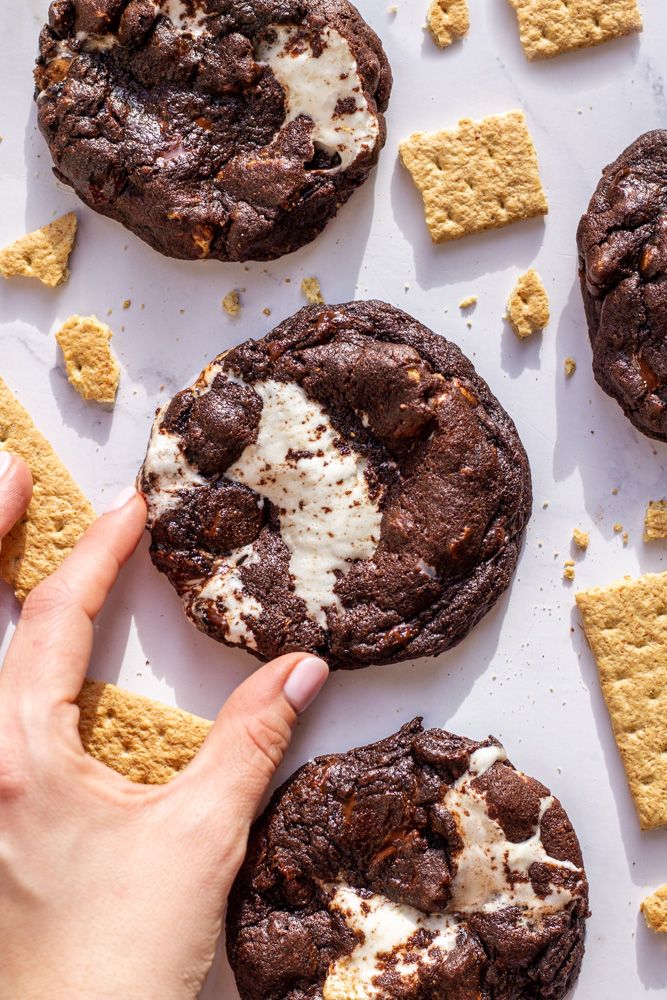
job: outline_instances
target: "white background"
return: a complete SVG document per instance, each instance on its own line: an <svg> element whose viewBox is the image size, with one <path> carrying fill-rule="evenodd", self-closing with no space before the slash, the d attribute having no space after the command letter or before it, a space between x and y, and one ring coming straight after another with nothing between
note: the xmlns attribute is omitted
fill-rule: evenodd
<svg viewBox="0 0 667 1000"><path fill-rule="evenodd" d="M2 99L0 106L0 246L74 208L81 226L69 284L54 291L19 278L0 287L0 371L98 508L133 480L144 453L154 407L191 379L217 352L246 338L260 336L303 304L298 287L303 276L318 275L328 302L377 296L404 308L463 347L515 420L532 462L536 507L512 590L457 649L433 660L334 675L318 703L302 721L280 775L281 779L311 756L382 738L415 715L474 738L497 734L519 768L542 779L563 800L580 836L591 884L592 919L577 1000L633 999L667 990L667 943L647 931L637 908L646 892L667 881L667 830L641 834L574 603L574 589L608 582L625 574L665 569L665 543L642 543L643 506L664 494L667 448L638 434L594 382L576 275L575 229L603 167L642 131L667 125L664 79L667 21L664 0L642 0L644 35L531 65L520 48L514 14L505 0L473 0L470 37L441 53L422 30L427 0L399 0L395 17L388 12L389 0L360 0L361 11L382 37L395 72L387 146L375 176L351 201L315 244L272 265L176 262L162 258L115 223L94 215L51 176L49 152L37 130L30 71L47 0L3 1L0 16ZM396 156L399 141L415 130L452 126L462 117L476 117L523 107L535 141L551 211L547 217L436 248L430 244L418 195ZM92 674L208 717L256 664L248 655L219 646L187 625L169 583L152 568L144 542L124 574L99 622ZM52 331L73 312L108 317L123 375L114 412L83 402L66 381ZM520 344L503 321L506 300L517 275L535 264L551 295L552 321L544 335ZM577 560L575 587L561 579L574 525L591 531L590 552ZM237 997L227 964L221 958L204 993L208 1000ZM244 288L242 315L233 321L221 310L222 295L236 286ZM18 614L12 596L3 588L0 607L7 642ZM469 330L457 304L469 294L480 296ZM570 354L579 362L575 377L566 381L562 361ZM611 527L617 521L630 533L627 547Z"/></svg>

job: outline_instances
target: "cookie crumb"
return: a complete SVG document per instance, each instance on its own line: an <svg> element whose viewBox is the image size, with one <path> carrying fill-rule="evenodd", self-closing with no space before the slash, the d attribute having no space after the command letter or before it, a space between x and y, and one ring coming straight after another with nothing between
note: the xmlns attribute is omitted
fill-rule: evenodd
<svg viewBox="0 0 667 1000"><path fill-rule="evenodd" d="M573 358L568 356L564 362L564 368L565 374L567 378L571 378L575 374L577 366L576 362Z"/></svg>
<svg viewBox="0 0 667 1000"><path fill-rule="evenodd" d="M317 305L324 304L325 300L322 294L319 280L315 277L305 277L301 283L301 290L303 295L310 304Z"/></svg>
<svg viewBox="0 0 667 1000"><path fill-rule="evenodd" d="M496 228L548 213L548 206L540 178L536 152L523 112L512 111L476 122L466 118L460 121L457 128L431 133L417 132L400 144L400 155L423 199L426 224L434 243L442 243L474 233Z"/></svg>
<svg viewBox="0 0 667 1000"><path fill-rule="evenodd" d="M617 522L613 524L613 531L618 534L622 532L623 530L623 525L618 522Z"/></svg>
<svg viewBox="0 0 667 1000"><path fill-rule="evenodd" d="M263 315L267 317L271 315L271 310L269 307L265 307L262 311Z"/></svg>
<svg viewBox="0 0 667 1000"><path fill-rule="evenodd" d="M573 532L572 539L575 545L579 550L584 551L588 549L590 541L590 536L589 532L586 532L581 529L574 527Z"/></svg>
<svg viewBox="0 0 667 1000"><path fill-rule="evenodd" d="M667 498L649 502L645 513L644 532L644 540L649 541L667 539Z"/></svg>
<svg viewBox="0 0 667 1000"><path fill-rule="evenodd" d="M649 929L657 933L667 934L667 885L664 885L654 893L642 901L640 908Z"/></svg>
<svg viewBox="0 0 667 1000"><path fill-rule="evenodd" d="M568 581L573 581L575 578L575 564L573 560L565 560L564 566L563 577Z"/></svg>
<svg viewBox="0 0 667 1000"><path fill-rule="evenodd" d="M233 317L238 316L241 310L240 299L240 294L238 289L233 289L224 296L222 303L223 308L227 314Z"/></svg>
<svg viewBox="0 0 667 1000"><path fill-rule="evenodd" d="M436 44L441 48L448 47L456 40L465 36L469 29L469 12L467 0L432 0L427 17L427 26Z"/></svg>
<svg viewBox="0 0 667 1000"><path fill-rule="evenodd" d="M68 262L75 243L77 228L77 217L75 213L69 213L45 226L22 237L0 251L0 274L5 278L19 276L37 279L49 287L55 287L65 282L69 276Z"/></svg>
<svg viewBox="0 0 667 1000"><path fill-rule="evenodd" d="M463 299L459 304L459 309L463 311L471 308L477 305L478 299L477 295L472 295Z"/></svg>
<svg viewBox="0 0 667 1000"><path fill-rule="evenodd" d="M122 309L127 310L131 307L132 303L131 299L128 298L122 301Z"/></svg>
<svg viewBox="0 0 667 1000"><path fill-rule="evenodd" d="M94 316L83 317L75 315L70 317L55 335L64 357L68 380L84 400L108 404L115 402L120 375L120 370L117 362L111 351L110 345L112 330Z"/></svg>
<svg viewBox="0 0 667 1000"><path fill-rule="evenodd" d="M514 331L520 339L524 339L541 330L548 324L550 316L548 297L542 281L536 269L531 269L518 279L507 306L507 315Z"/></svg>

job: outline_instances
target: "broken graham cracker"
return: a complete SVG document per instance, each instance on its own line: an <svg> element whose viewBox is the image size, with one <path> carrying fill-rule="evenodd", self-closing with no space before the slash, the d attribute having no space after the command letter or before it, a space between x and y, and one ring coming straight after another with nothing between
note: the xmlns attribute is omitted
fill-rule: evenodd
<svg viewBox="0 0 667 1000"><path fill-rule="evenodd" d="M164 784L187 766L197 753L210 729L212 723L179 710L123 690L111 684L86 680L77 701L80 711L79 731L84 749L93 757L134 782L148 784Z"/></svg>
<svg viewBox="0 0 667 1000"><path fill-rule="evenodd" d="M539 331L543 330L549 321L550 314L548 297L542 281L536 269L531 269L519 278L508 302L507 311L507 317L514 331L519 338L524 339Z"/></svg>
<svg viewBox="0 0 667 1000"><path fill-rule="evenodd" d="M468 32L470 23L468 4L467 0L432 0L427 17L427 26L434 40L440 48L446 48L456 40L462 38Z"/></svg>
<svg viewBox="0 0 667 1000"><path fill-rule="evenodd" d="M587 640L597 663L602 690L609 712L615 737L634 799L642 830L648 830L667 823L667 573L646 575L633 579L629 577L605 587L579 592L576 598Z"/></svg>
<svg viewBox="0 0 667 1000"><path fill-rule="evenodd" d="M49 443L36 428L27 412L10 392L5 383L0 378L0 447L22 457L29 464L33 478L33 495L26 514L5 537L0 548L0 577L12 586L19 601L23 602L31 590L42 580L53 572L70 552L81 535L96 517L93 509L57 456Z"/></svg>
<svg viewBox="0 0 667 1000"><path fill-rule="evenodd" d="M642 20L637 0L544 0L508 0L517 13L521 43L529 60L550 58L559 54L595 45L642 30Z"/></svg>
<svg viewBox="0 0 667 1000"><path fill-rule="evenodd" d="M399 147L401 158L423 198L426 222L434 243L443 243L477 232L500 227L547 213L548 207L540 178L536 153L523 112L513 111L503 115L489 117L477 123L465 118L459 122L458 128L434 133L415 133Z"/></svg>
<svg viewBox="0 0 667 1000"><path fill-rule="evenodd" d="M657 933L667 933L667 885L664 885L654 893L642 901L640 908L646 921L647 927Z"/></svg>
<svg viewBox="0 0 667 1000"><path fill-rule="evenodd" d="M644 540L649 541L667 539L667 499L663 498L662 500L654 501L650 501L647 507L645 516L644 533Z"/></svg>
<svg viewBox="0 0 667 1000"><path fill-rule="evenodd" d="M313 305L323 305L325 301L323 297L319 280L315 277L307 277L302 280L301 285L301 289L302 293L308 302Z"/></svg>
<svg viewBox="0 0 667 1000"><path fill-rule="evenodd" d="M36 278L49 287L55 287L67 280L69 275L68 262L75 242L77 227L77 216L73 213L69 213L44 227L26 235L0 251L0 274L5 278L19 276Z"/></svg>
<svg viewBox="0 0 667 1000"><path fill-rule="evenodd" d="M63 352L68 380L84 400L108 404L114 404L120 376L120 369L116 360L111 351L110 342L113 335L111 329L94 316L83 317L76 315L70 317L56 334L56 339Z"/></svg>

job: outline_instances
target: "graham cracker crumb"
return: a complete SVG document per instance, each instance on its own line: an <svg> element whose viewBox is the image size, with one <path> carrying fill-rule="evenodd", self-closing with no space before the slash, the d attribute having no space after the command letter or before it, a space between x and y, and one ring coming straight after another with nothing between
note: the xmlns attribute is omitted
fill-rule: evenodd
<svg viewBox="0 0 667 1000"><path fill-rule="evenodd" d="M578 549L584 551L588 549L590 541L590 534L578 528L574 528L572 537L574 543Z"/></svg>
<svg viewBox="0 0 667 1000"><path fill-rule="evenodd" d="M37 230L26 235L0 251L0 274L5 278L16 276L35 278L49 287L54 287L66 281L69 275L68 263L75 241L77 229L77 218L75 213L69 213L64 216Z"/></svg>
<svg viewBox="0 0 667 1000"><path fill-rule="evenodd" d="M271 315L271 309L267 307L265 307L262 311L264 316L268 316L267 317Z"/></svg>
<svg viewBox="0 0 667 1000"><path fill-rule="evenodd" d="M83 317L76 315L70 317L56 334L56 339L63 352L68 379L83 399L112 405L115 401L120 375L120 370L117 362L111 351L110 345L112 330L94 316Z"/></svg>
<svg viewBox="0 0 667 1000"><path fill-rule="evenodd" d="M649 541L667 539L667 499L664 498L657 501L650 501L647 507L645 516L644 533L644 540Z"/></svg>
<svg viewBox="0 0 667 1000"><path fill-rule="evenodd" d="M548 296L538 272L531 269L518 279L508 303L507 311L509 320L515 333L519 338L523 339L543 329L548 324L550 316Z"/></svg>
<svg viewBox="0 0 667 1000"><path fill-rule="evenodd" d="M238 289L233 289L224 296L222 303L223 308L227 314L233 317L238 316L241 310L240 299L240 294Z"/></svg>
<svg viewBox="0 0 667 1000"><path fill-rule="evenodd" d="M571 378L575 374L577 366L575 359L571 357L567 357L564 362L564 368L565 374L567 378Z"/></svg>
<svg viewBox="0 0 667 1000"><path fill-rule="evenodd" d="M623 526L619 522L615 522L613 526L613 531L618 534L622 532L623 530Z"/></svg>
<svg viewBox="0 0 667 1000"><path fill-rule="evenodd" d="M30 467L33 478L33 495L26 513L3 540L0 552L0 577L12 586L18 600L23 602L31 590L54 571L71 551L79 537L95 518L93 509L48 442L36 428L27 412L11 393L5 383L0 380L0 447L21 456Z"/></svg>
<svg viewBox="0 0 667 1000"><path fill-rule="evenodd" d="M667 646L667 573L645 575L635 579L627 578L603 588L597 588L577 593L576 598L587 639L597 663L602 689L637 810L642 829L648 830L667 823Z"/></svg>
<svg viewBox="0 0 667 1000"><path fill-rule="evenodd" d="M324 304L325 300L322 294L319 280L315 277L307 277L302 280L301 285L301 290L304 296L309 303L315 305L319 305Z"/></svg>
<svg viewBox="0 0 667 1000"><path fill-rule="evenodd" d="M131 306L132 304L132 300L128 298L122 302L122 307L124 310L128 310Z"/></svg>
<svg viewBox="0 0 667 1000"><path fill-rule="evenodd" d="M440 48L444 48L450 45L456 40L466 35L469 29L469 13L467 0L432 0L427 17L427 26L434 40Z"/></svg>
<svg viewBox="0 0 667 1000"><path fill-rule="evenodd" d="M401 158L423 198L426 222L434 243L443 243L473 233L496 228L547 213L548 207L539 174L536 152L522 111L513 111L503 115L489 117L477 123L465 118L459 122L458 128L434 133L415 133L399 147Z"/></svg>
<svg viewBox="0 0 667 1000"><path fill-rule="evenodd" d="M648 928L657 933L667 933L667 884L658 889L655 893L643 900L640 907L646 921Z"/></svg>
<svg viewBox="0 0 667 1000"><path fill-rule="evenodd" d="M478 299L477 295L472 295L463 299L459 304L459 310L467 310L477 305Z"/></svg>
<svg viewBox="0 0 667 1000"><path fill-rule="evenodd" d="M196 755L211 727L211 723L176 708L172 708L101 682L86 680L77 701L80 710L79 731L84 748L90 755L134 782L149 784L164 784L185 768Z"/></svg>
<svg viewBox="0 0 667 1000"><path fill-rule="evenodd" d="M575 565L573 560L566 560L564 564L564 570L563 575L566 580L571 581L575 580Z"/></svg>
<svg viewBox="0 0 667 1000"><path fill-rule="evenodd" d="M642 19L636 0L570 0L566 3L562 0L508 0L517 13L521 43L529 60L549 58L565 52L595 45L642 30Z"/></svg>

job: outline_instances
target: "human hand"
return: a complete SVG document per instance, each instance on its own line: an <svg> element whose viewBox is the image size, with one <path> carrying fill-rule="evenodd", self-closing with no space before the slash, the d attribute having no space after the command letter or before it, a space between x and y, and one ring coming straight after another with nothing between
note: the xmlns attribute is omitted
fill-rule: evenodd
<svg viewBox="0 0 667 1000"><path fill-rule="evenodd" d="M93 642L93 624L121 568L133 551L145 525L146 509L142 497L132 489L91 526L64 564L28 596L0 676L0 996L9 1000L105 1000L175 1000L196 997L213 959L228 892L245 853L249 828L261 799L286 750L295 720L321 689L329 671L321 660L299 653L286 655L256 671L226 702L195 761L166 786L134 785L84 753L79 737L77 697L87 670ZM0 479L0 538L6 533L28 503L31 485L27 467L15 457Z"/></svg>

